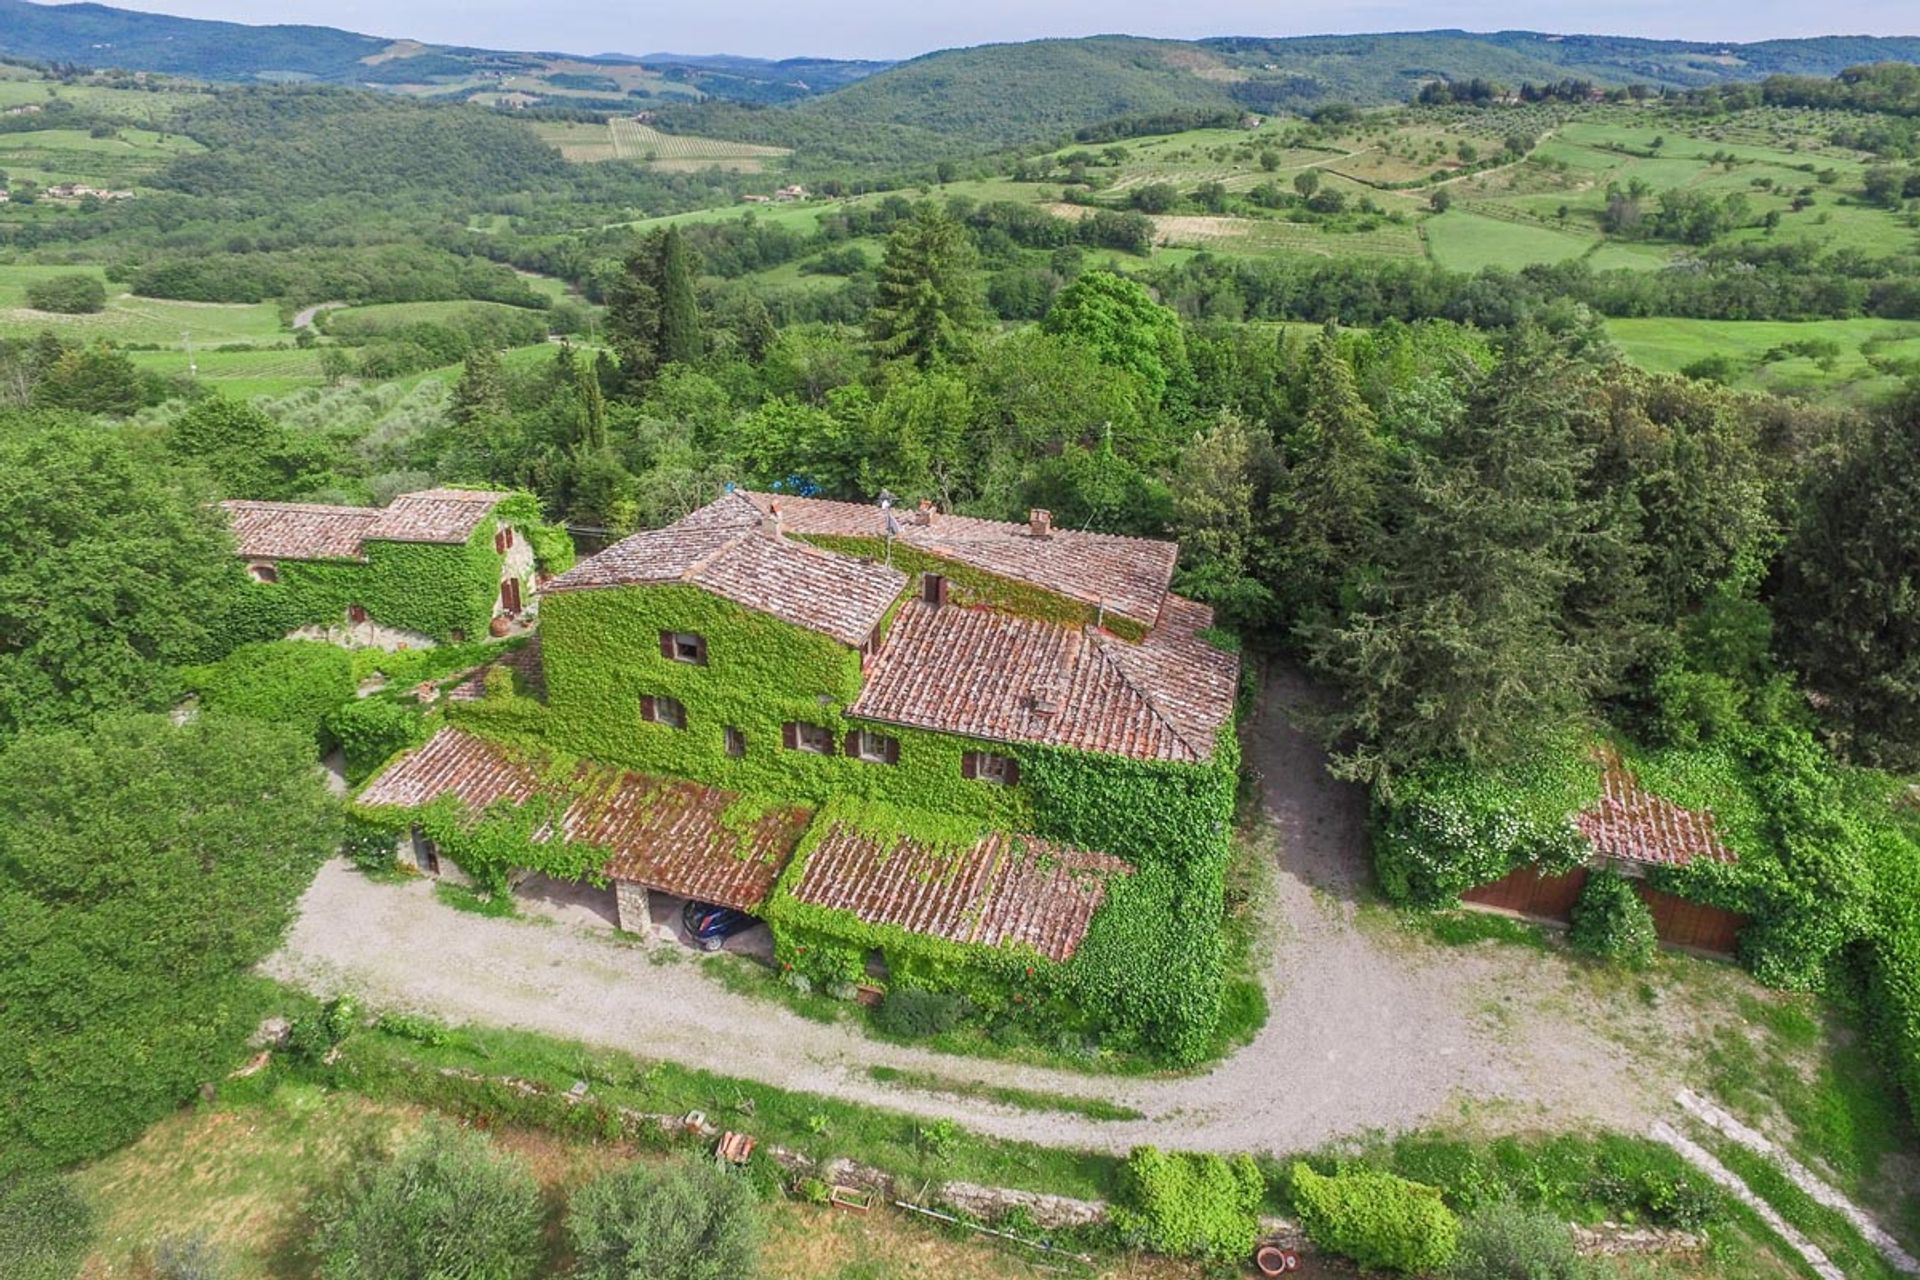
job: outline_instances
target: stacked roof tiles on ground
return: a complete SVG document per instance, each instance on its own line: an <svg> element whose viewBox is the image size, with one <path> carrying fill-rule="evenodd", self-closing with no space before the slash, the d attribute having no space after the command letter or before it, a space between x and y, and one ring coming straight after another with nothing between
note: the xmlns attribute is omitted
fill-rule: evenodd
<svg viewBox="0 0 1920 1280"><path fill-rule="evenodd" d="M427 743L399 758L362 790L360 805L414 810L449 795L474 815L499 802L518 805L543 795L566 804L557 821L561 835L604 852L603 877L753 913L765 905L815 815L800 807L767 809L742 827L723 818L739 796L716 788L628 771L587 767L564 783L544 780L542 764L458 729L442 728ZM1107 877L1132 871L1118 859L1030 837L988 833L966 850L934 850L903 835L887 838L832 819L791 890L796 901L846 910L861 920L960 943L1025 944L1056 962L1071 959L1104 899Z"/></svg>
<svg viewBox="0 0 1920 1280"><path fill-rule="evenodd" d="M369 541L417 542L458 545L465 542L507 493L481 490L437 489L399 495L383 508L351 507L317 504L230 500L219 504L226 511L241 557L308 560L366 559L364 544Z"/></svg>

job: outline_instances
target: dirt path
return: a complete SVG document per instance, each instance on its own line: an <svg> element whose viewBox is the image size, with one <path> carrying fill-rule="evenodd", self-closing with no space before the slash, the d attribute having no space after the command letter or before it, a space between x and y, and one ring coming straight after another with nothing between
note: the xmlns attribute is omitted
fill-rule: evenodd
<svg viewBox="0 0 1920 1280"><path fill-rule="evenodd" d="M1117 1151L1145 1141L1191 1149L1294 1151L1372 1130L1394 1131L1465 1117L1494 1130L1595 1121L1642 1132L1682 1082L1666 1049L1701 1024L1699 1008L1652 1009L1632 1000L1594 1001L1590 979L1561 958L1511 946L1442 947L1414 935L1365 901L1364 797L1326 775L1322 753L1286 717L1308 697L1303 681L1284 673L1270 679L1246 736L1247 758L1260 775L1261 844L1275 851L1269 979L1273 1016L1255 1041L1206 1074L1179 1078L1117 1079L946 1055L872 1041L850 1026L812 1023L776 1005L722 990L676 950L616 945L603 931L460 914L437 903L428 884L377 885L338 862L322 870L285 949L268 963L269 972L325 992L350 988L378 1005L405 1005L449 1019L519 1026L801 1090L953 1120L999 1136ZM1143 1112L1141 1121L1097 1122L1063 1112L1020 1112L988 1103L874 1083L866 1068L880 1064L919 1069L956 1081L1004 1084L1112 1100Z"/></svg>

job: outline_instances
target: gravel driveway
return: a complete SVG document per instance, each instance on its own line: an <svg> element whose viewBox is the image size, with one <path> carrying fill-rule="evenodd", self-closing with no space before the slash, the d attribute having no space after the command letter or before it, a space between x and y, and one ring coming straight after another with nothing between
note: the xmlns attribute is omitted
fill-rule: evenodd
<svg viewBox="0 0 1920 1280"><path fill-rule="evenodd" d="M1685 1044L1701 1032L1711 1005L1675 996L1633 999L1561 957L1512 946L1441 947L1366 906L1365 797L1328 777L1320 749L1288 720L1309 696L1300 678L1283 671L1267 678L1259 709L1244 731L1247 760L1260 776L1261 847L1274 850L1268 980L1273 1015L1256 1040L1204 1075L1147 1079L1100 1077L947 1055L872 1041L850 1026L812 1023L775 1004L726 992L691 963L655 963L648 949L619 946L588 929L462 914L437 903L428 884L375 885L340 861L327 865L304 900L300 921L267 971L325 993L349 988L378 1005L402 1005L457 1022L469 1020L531 1029L785 1087L956 1121L997 1136L1115 1151L1145 1142L1191 1149L1294 1151L1373 1130L1398 1131L1447 1120L1494 1131L1597 1122L1641 1131L1684 1081ZM1112 1100L1143 1112L1141 1121L1099 1122L1060 1112L1029 1112L871 1081L866 1068L879 1064L925 1070L951 1080L1006 1084Z"/></svg>

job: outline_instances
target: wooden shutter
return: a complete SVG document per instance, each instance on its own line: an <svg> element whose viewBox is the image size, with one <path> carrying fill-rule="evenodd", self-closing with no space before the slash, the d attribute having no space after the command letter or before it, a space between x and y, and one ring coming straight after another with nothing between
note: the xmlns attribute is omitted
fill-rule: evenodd
<svg viewBox="0 0 1920 1280"><path fill-rule="evenodd" d="M661 655L670 660L675 657L675 652L672 631L662 631L659 635L659 642Z"/></svg>
<svg viewBox="0 0 1920 1280"><path fill-rule="evenodd" d="M972 752L964 752L962 757L961 766L962 777L966 779L977 779L979 771L979 760L978 753Z"/></svg>
<svg viewBox="0 0 1920 1280"><path fill-rule="evenodd" d="M641 709L643 720L654 721L657 717L657 706L655 697L651 695L644 695L641 699Z"/></svg>
<svg viewBox="0 0 1920 1280"><path fill-rule="evenodd" d="M1003 776L1005 785L1010 786L1018 786L1020 775L1020 769L1018 761L1011 757L1006 757Z"/></svg>
<svg viewBox="0 0 1920 1280"><path fill-rule="evenodd" d="M795 722L785 722L782 727L782 734L783 746L787 749L797 749L799 742L799 725Z"/></svg>
<svg viewBox="0 0 1920 1280"><path fill-rule="evenodd" d="M885 762L889 765L898 765L900 744L897 738L889 737L884 740L884 754Z"/></svg>
<svg viewBox="0 0 1920 1280"><path fill-rule="evenodd" d="M861 756L860 730L850 730L844 737L844 754L850 757L857 758Z"/></svg>

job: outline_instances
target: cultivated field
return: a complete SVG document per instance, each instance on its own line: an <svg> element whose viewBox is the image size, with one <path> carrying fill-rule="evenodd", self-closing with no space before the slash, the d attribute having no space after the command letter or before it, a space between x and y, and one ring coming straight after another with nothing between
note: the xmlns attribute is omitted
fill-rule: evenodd
<svg viewBox="0 0 1920 1280"><path fill-rule="evenodd" d="M55 183L78 182L109 188L135 188L178 156L204 150L190 138L128 126L105 138L94 138L84 129L52 129L0 134L0 167L13 185L26 180L42 186Z"/></svg>
<svg viewBox="0 0 1920 1280"><path fill-rule="evenodd" d="M241 351L196 350L191 355L180 349L129 352L129 356L138 367L170 377L196 377L198 381L235 399L281 395L324 382L317 350L288 347Z"/></svg>
<svg viewBox="0 0 1920 1280"><path fill-rule="evenodd" d="M98 267L0 264L0 337L30 336L47 330L76 341L106 340L123 344L146 344L177 348L190 339L197 349L232 343L260 343L286 337L277 304L223 304L174 301L133 296L108 282L109 298L104 312L88 315L70 315L38 311L26 306L25 290L33 281L69 274L102 275Z"/></svg>
<svg viewBox="0 0 1920 1280"><path fill-rule="evenodd" d="M666 133L628 117L615 117L603 125L575 122L539 122L533 127L540 136L556 147L571 161L586 163L614 160L639 160L661 171L691 171L713 168L749 173L761 172L767 163L790 154L786 149L716 139Z"/></svg>

